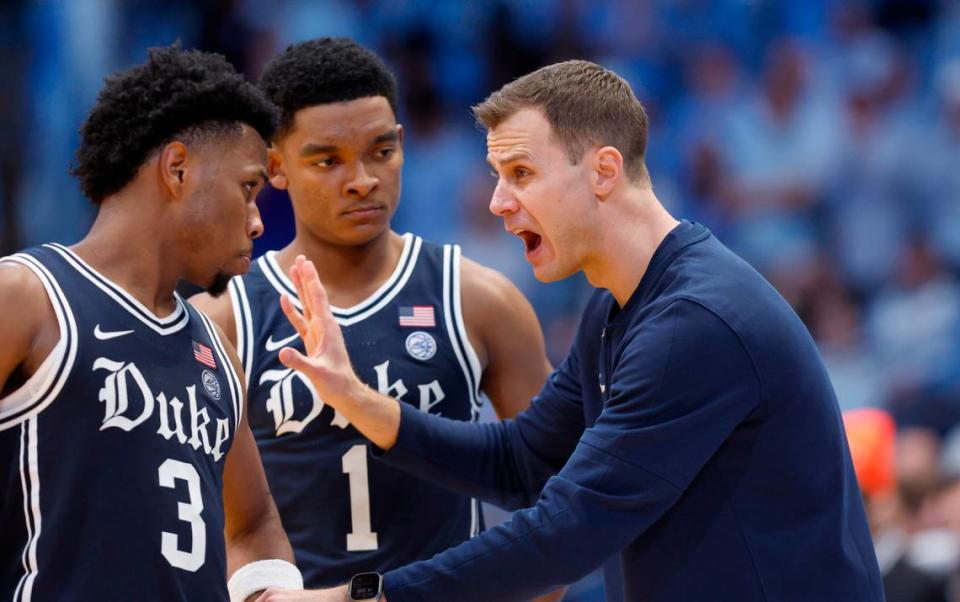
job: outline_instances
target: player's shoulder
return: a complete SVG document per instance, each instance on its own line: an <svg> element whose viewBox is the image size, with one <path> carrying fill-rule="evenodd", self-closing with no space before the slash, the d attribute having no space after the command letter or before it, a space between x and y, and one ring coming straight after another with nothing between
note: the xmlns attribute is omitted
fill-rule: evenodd
<svg viewBox="0 0 960 602"><path fill-rule="evenodd" d="M496 270L465 257L461 257L461 274L460 283L461 305L466 326L473 336L485 341L500 334L516 336L520 333L539 336L540 326L530 302L514 283L503 274Z"/></svg>
<svg viewBox="0 0 960 602"><path fill-rule="evenodd" d="M44 286L39 276L24 263L18 262L15 255L10 257L0 258L0 307L17 308L15 315L20 318L29 313L38 306L42 306L47 294Z"/></svg>
<svg viewBox="0 0 960 602"><path fill-rule="evenodd" d="M234 336L225 333L234 333L236 326L232 302L229 293L214 296L206 292L201 292L189 298L189 303L196 309L210 318L216 326L231 344L235 345Z"/></svg>
<svg viewBox="0 0 960 602"><path fill-rule="evenodd" d="M1 354L3 361L13 357L17 363L34 354L43 359L54 345L59 335L59 328L53 304L39 275L23 264L5 257L0 263L0 307L14 309L0 312L0 331L5 339Z"/></svg>
<svg viewBox="0 0 960 602"><path fill-rule="evenodd" d="M498 310L508 309L519 301L527 301L515 284L499 271L479 263L465 256L461 256L460 276L461 294L464 303L472 303L482 307L487 307Z"/></svg>

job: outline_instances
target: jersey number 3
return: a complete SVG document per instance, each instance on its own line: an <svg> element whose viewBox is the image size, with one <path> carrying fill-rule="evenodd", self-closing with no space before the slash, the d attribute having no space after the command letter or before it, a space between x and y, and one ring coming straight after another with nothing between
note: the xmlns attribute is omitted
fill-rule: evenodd
<svg viewBox="0 0 960 602"><path fill-rule="evenodd" d="M363 551L376 550L378 546L377 532L371 532L371 521L367 449L366 445L359 444L351 447L342 457L342 472L348 475L351 506L351 532L346 535L347 551Z"/></svg>
<svg viewBox="0 0 960 602"><path fill-rule="evenodd" d="M167 458L158 468L159 486L166 488L175 489L176 485L175 481L179 479L186 482L189 496L188 503L178 502L178 518L190 524L192 544L189 551L182 551L178 545L178 535L170 532L161 532L161 553L172 566L195 573L204 563L206 543L205 523L201 517L203 503L200 487L200 479L195 467L187 463Z"/></svg>

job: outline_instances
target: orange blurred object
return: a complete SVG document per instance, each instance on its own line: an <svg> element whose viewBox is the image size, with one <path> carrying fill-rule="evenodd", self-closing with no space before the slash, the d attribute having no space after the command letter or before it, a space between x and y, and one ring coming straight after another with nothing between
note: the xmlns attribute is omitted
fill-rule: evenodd
<svg viewBox="0 0 960 602"><path fill-rule="evenodd" d="M894 461L896 428L894 420L886 411L874 408L860 408L842 413L854 466L861 489L865 495L880 496L893 493L896 482Z"/></svg>

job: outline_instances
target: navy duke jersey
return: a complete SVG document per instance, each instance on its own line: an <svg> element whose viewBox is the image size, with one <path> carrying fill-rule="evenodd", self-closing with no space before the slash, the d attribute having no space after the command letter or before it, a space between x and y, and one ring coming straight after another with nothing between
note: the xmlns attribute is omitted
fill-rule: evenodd
<svg viewBox="0 0 960 602"><path fill-rule="evenodd" d="M40 368L23 386L0 400L0 478L3 482L0 515L0 599L20 602L88 600L133 601L227 601L226 562L223 533L222 470L242 413L241 384L210 321L178 297L174 313L160 319L65 247L47 244L1 260L27 267L43 284L59 322L60 340Z"/></svg>
<svg viewBox="0 0 960 602"><path fill-rule="evenodd" d="M476 501L455 495L370 458L368 441L318 396L307 378L279 363L278 352L285 345L304 351L303 344L279 308L278 295L289 294L300 308L294 288L278 265L273 252L259 258L247 275L233 279L230 288L237 328L238 350L247 375L249 424L257 441L269 484L307 586L316 587L343 583L357 572L386 569L429 557L469 538L481 528ZM406 233L402 255L390 279L366 300L349 309L332 308L342 329L352 365L365 384L424 411L467 422L478 417L480 364L467 338L460 308L459 276L460 250L453 246L434 246Z"/></svg>

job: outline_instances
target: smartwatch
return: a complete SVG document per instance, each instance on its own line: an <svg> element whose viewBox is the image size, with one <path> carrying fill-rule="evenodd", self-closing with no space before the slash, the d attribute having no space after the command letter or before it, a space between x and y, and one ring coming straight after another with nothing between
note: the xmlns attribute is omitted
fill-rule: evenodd
<svg viewBox="0 0 960 602"><path fill-rule="evenodd" d="M381 600L383 589L383 578L381 574L374 572L356 574L352 577L349 583L349 601L377 601Z"/></svg>

